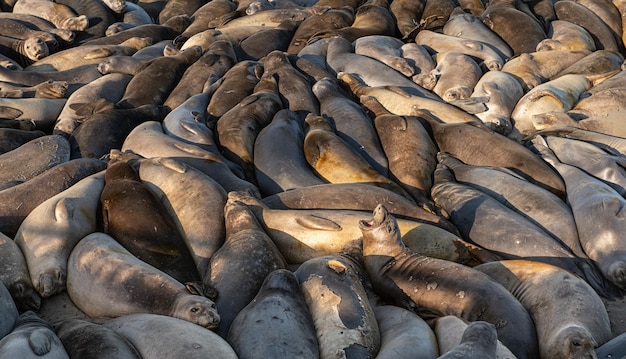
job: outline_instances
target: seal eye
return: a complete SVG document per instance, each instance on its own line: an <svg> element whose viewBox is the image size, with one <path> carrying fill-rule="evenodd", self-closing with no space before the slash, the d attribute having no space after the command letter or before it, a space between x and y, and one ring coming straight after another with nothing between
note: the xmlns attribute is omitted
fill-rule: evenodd
<svg viewBox="0 0 626 359"><path fill-rule="evenodd" d="M387 225L387 232L389 233L393 232L393 226L391 225Z"/></svg>
<svg viewBox="0 0 626 359"><path fill-rule="evenodd" d="M196 307L192 307L190 311L193 313L195 313L199 311L200 310Z"/></svg>
<svg viewBox="0 0 626 359"><path fill-rule="evenodd" d="M211 304L211 309L216 309L216 304L214 303Z"/></svg>

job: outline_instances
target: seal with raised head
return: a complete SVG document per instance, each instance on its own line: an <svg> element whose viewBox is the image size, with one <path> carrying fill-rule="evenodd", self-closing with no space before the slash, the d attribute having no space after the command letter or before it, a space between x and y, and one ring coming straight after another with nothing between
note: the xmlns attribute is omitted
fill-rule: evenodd
<svg viewBox="0 0 626 359"><path fill-rule="evenodd" d="M80 319L69 318L54 324L54 330L71 358L106 359L141 359L139 354L129 341L109 328L99 324Z"/></svg>
<svg viewBox="0 0 626 359"><path fill-rule="evenodd" d="M192 286L187 287L170 276L139 259L129 252L113 238L101 232L94 232L81 240L73 250L68 260L67 291L72 302L82 311L91 317L117 317L135 313L152 313L179 318L209 329L216 328L220 320L214 302L203 295ZM127 288L135 288L129 292Z"/></svg>
<svg viewBox="0 0 626 359"><path fill-rule="evenodd" d="M204 280L205 284L214 287L217 291L216 305L218 306L221 320L214 332L226 339L232 323L238 313L254 299L267 275L277 269L286 268L287 262L275 244L265 231L251 210L244 203L237 201L237 197L229 196L224 209L224 214L226 234L225 242L212 256Z"/></svg>
<svg viewBox="0 0 626 359"><path fill-rule="evenodd" d="M319 358L319 348L315 329L312 318L302 293L297 279L294 273L286 269L278 269L268 274L257 294L251 302L239 312L232 322L227 339L240 358L303 358ZM259 331L264 332L262 336L258 335Z"/></svg>
<svg viewBox="0 0 626 359"><path fill-rule="evenodd" d="M373 212L372 218L358 221L363 237L363 247L364 265L375 291L385 299L427 315L439 316L452 314L470 321L486 321L497 326L498 338L519 358L538 358L538 347L536 333L531 317L518 300L503 287L488 276L471 268L452 262L423 256L406 248L402 241L396 220L383 206L379 204Z"/></svg>
<svg viewBox="0 0 626 359"><path fill-rule="evenodd" d="M357 240L360 236L360 232L357 221L362 217L363 211L336 209L311 209L275 210L268 208L258 199L242 192L231 192L228 197L236 197L239 201L247 204L252 210L288 262L294 264L301 263L309 259L326 255L335 255L341 252L344 247ZM405 241L421 242L427 238L432 243L454 242L459 240L458 236L434 225L418 220L398 219L400 229Z"/></svg>
<svg viewBox="0 0 626 359"><path fill-rule="evenodd" d="M136 171L126 162L113 161L108 164L105 176L105 184L100 197L104 230L130 252L140 259L166 273L182 283L199 281L200 277L191 254L170 214L154 192L145 184L141 181Z"/></svg>

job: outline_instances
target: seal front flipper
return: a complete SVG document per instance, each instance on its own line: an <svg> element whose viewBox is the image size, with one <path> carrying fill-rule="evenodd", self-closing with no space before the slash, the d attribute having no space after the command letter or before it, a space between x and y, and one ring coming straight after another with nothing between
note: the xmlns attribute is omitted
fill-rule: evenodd
<svg viewBox="0 0 626 359"><path fill-rule="evenodd" d="M115 54L114 50L110 48L100 48L89 51L85 54L83 58L86 60L96 59L100 58L104 58Z"/></svg>
<svg viewBox="0 0 626 359"><path fill-rule="evenodd" d="M22 115L23 113L24 112L16 108L5 106L0 106L0 118L5 119L16 119Z"/></svg>
<svg viewBox="0 0 626 359"><path fill-rule="evenodd" d="M341 231L342 228L339 224L332 220L314 215L304 215L306 216L299 217L295 219L298 224L306 228L312 229L332 231Z"/></svg>
<svg viewBox="0 0 626 359"><path fill-rule="evenodd" d="M465 99L454 100L448 102L451 104L471 114L475 114L485 112L488 110L487 104L491 98L487 96L481 97L472 97Z"/></svg>
<svg viewBox="0 0 626 359"><path fill-rule="evenodd" d="M30 335L28 339L29 346L36 355L42 356L50 352L53 344L50 335L50 331L45 329L35 329Z"/></svg>

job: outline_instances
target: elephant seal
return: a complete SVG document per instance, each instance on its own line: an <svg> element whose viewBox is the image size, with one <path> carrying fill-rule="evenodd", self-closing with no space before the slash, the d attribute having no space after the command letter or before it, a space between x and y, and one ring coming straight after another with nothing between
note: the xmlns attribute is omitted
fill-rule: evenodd
<svg viewBox="0 0 626 359"><path fill-rule="evenodd" d="M316 33L335 30L350 26L354 20L354 8L343 7L336 9L329 9L329 10L319 14L315 14L307 18L298 26L286 51L289 54L298 54L302 48L304 48Z"/></svg>
<svg viewBox="0 0 626 359"><path fill-rule="evenodd" d="M89 83L77 90L69 96L65 105L56 120L53 129L53 134L58 134L68 138L84 119L85 113L82 116L76 113L82 106L78 104L97 103L100 99L104 99L109 102L114 103L121 99L126 87L132 76L124 74L107 74Z"/></svg>
<svg viewBox="0 0 626 359"><path fill-rule="evenodd" d="M253 33L234 46L235 52L239 60L259 60L265 58L271 51L286 51L299 23L291 19L287 19L275 27L261 27L260 31Z"/></svg>
<svg viewBox="0 0 626 359"><path fill-rule="evenodd" d="M372 97L364 97L360 100L371 110L375 113L374 122L378 136L389 162L390 178L399 184L408 192L418 205L431 212L435 212L434 205L430 197L430 189L432 185L432 173L435 169L437 148L426 129L421 123L417 117L393 115Z"/></svg>
<svg viewBox="0 0 626 359"><path fill-rule="evenodd" d="M296 68L290 62L286 52L278 50L274 50L265 56L263 60L264 72L264 76L269 75L274 76L277 80L277 88L285 107L297 113L303 118L309 113L320 114L320 104L312 89L312 84L308 77L303 74Z"/></svg>
<svg viewBox="0 0 626 359"><path fill-rule="evenodd" d="M65 98L68 87L67 81L56 81L48 80L36 85L32 86L15 85L5 82L0 83L0 97L19 98L41 98L58 99Z"/></svg>
<svg viewBox="0 0 626 359"><path fill-rule="evenodd" d="M311 39L333 36L340 36L346 39L350 42L354 42L361 37L373 35L377 35L394 36L396 29L396 24L393 16L389 9L389 1L385 0L367 0L356 9L353 23L349 26L337 29L322 31L313 35Z"/></svg>
<svg viewBox="0 0 626 359"><path fill-rule="evenodd" d="M436 318L434 321L433 329L437 337L439 352L442 355L457 347L461 342L462 337L469 324L464 320L458 317L451 315ZM498 340L496 350L496 358L501 359L516 359L515 355Z"/></svg>
<svg viewBox="0 0 626 359"><path fill-rule="evenodd" d="M388 161L377 135L375 126L372 125L372 120L361 105L348 96L337 82L327 78L318 81L313 85L312 90L319 101L320 105L320 113L323 117L327 118L336 130L337 135L344 140L354 149L373 167L380 173L384 175L388 175Z"/></svg>
<svg viewBox="0 0 626 359"><path fill-rule="evenodd" d="M513 56L513 51L505 41L482 22L480 18L480 14L476 15L468 13L458 7L451 13L450 17L443 27L442 32L447 35L457 36L473 40L477 40L494 48L501 56L505 60Z"/></svg>
<svg viewBox="0 0 626 359"><path fill-rule="evenodd" d="M475 358L496 359L497 337L496 329L494 324L483 321L475 321L470 323L463 333L460 344L438 358L442 359Z"/></svg>
<svg viewBox="0 0 626 359"><path fill-rule="evenodd" d="M596 264L604 276L610 281L622 289L626 288L626 275L624 253L626 244L619 234L623 232L624 222L621 218L623 214L620 210L626 204L624 198L607 184L576 167L561 162L540 137L534 137L533 145L545 161L554 167L563 178L567 186L567 200L571 207L579 234L581 245L587 254ZM602 231L594 229L601 222Z"/></svg>
<svg viewBox="0 0 626 359"><path fill-rule="evenodd" d="M504 60L497 51L478 40L467 39L455 36L448 35L429 30L422 30L417 35L415 39L416 43L426 47L430 53L439 53L452 52L465 54L476 58L482 60L479 64L489 70L499 71L504 65Z"/></svg>
<svg viewBox="0 0 626 359"><path fill-rule="evenodd" d="M555 20L550 22L549 33L548 32L549 38L541 41L537 46L536 51L565 50L586 50L593 53L596 49L594 40L587 30L580 26L572 22L563 20Z"/></svg>
<svg viewBox="0 0 626 359"><path fill-rule="evenodd" d="M567 74L539 85L533 88L520 98L511 114L511 118L513 122L513 132L507 136L520 141L523 137L528 135L537 129L533 122L533 116L553 112L566 112L572 109L578 101L581 94L588 90L593 85L585 76L574 74Z"/></svg>
<svg viewBox="0 0 626 359"><path fill-rule="evenodd" d="M19 315L18 310L14 301L11 296L9 291L3 282L0 281L0 319L2 319L0 322L0 338L3 338L12 331L15 325L17 319Z"/></svg>
<svg viewBox="0 0 626 359"><path fill-rule="evenodd" d="M55 333L51 325L34 312L29 310L19 316L11 333L7 335L0 340L0 356L7 358L18 358L33 359L37 358L54 359L70 359L62 343Z"/></svg>
<svg viewBox="0 0 626 359"><path fill-rule="evenodd" d="M63 137L56 135L48 135L36 138L22 145L15 149L0 155L0 166L3 170L0 175L0 183L11 182L13 181L24 182L55 166L65 162L69 160L68 141Z"/></svg>
<svg viewBox="0 0 626 359"><path fill-rule="evenodd" d="M67 260L73 247L85 236L97 230L98 209L100 201L100 195L104 186L104 172L102 171L81 180L71 187L48 199L32 210L19 227L14 240L24 255L32 283L40 295L45 298L65 291L66 272ZM42 228L47 228L43 234Z"/></svg>
<svg viewBox="0 0 626 359"><path fill-rule="evenodd" d="M0 118L21 120L26 122L34 129L39 129L48 133L52 125L66 103L67 100L63 98L58 99L54 98L0 98Z"/></svg>
<svg viewBox="0 0 626 359"><path fill-rule="evenodd" d="M213 118L219 118L225 113L234 107L253 92L254 88L259 81L263 73L263 64L257 61L245 60L237 63L224 74L224 81L215 92L211 99L207 108L209 115Z"/></svg>
<svg viewBox="0 0 626 359"><path fill-rule="evenodd" d="M362 217L363 211L338 209L282 210L275 210L268 208L259 200L243 192L230 192L229 196L247 204L253 211L267 233L273 240L287 261L293 264L301 263L309 259L326 255L335 255L342 252L345 247L360 237L360 232L356 222ZM433 243L454 242L460 240L458 236L441 228L423 221L407 219L398 219L404 241L421 242L426 238ZM461 253L458 257L464 257Z"/></svg>
<svg viewBox="0 0 626 359"><path fill-rule="evenodd" d="M464 238L486 249L494 252L506 259L515 259L522 258L555 265L574 273L585 279L593 288L604 296L609 297L615 295L615 288L601 273L593 261L592 257L578 257L558 239L550 235L518 212L510 209L494 198L482 191L471 186L457 182L449 168L439 163L434 175L434 183L432 191L432 195L435 202L450 215L450 219L457 227ZM483 216L479 213L489 213L489 221ZM509 241L502 241L502 235L508 236Z"/></svg>
<svg viewBox="0 0 626 359"><path fill-rule="evenodd" d="M265 73L255 87L253 93L245 98L237 105L222 115L216 123L216 132L219 148L226 158L243 169L245 179L252 183L256 183L254 165L254 142L259 132L272 121L275 114L284 107L278 89L277 76Z"/></svg>
<svg viewBox="0 0 626 359"><path fill-rule="evenodd" d="M255 172L255 178L262 195L267 196L279 193L288 190L327 183L313 173L304 155L303 148L304 135L303 121L296 113L288 109L282 109L275 114L271 122L258 133L254 145L254 157L253 161Z"/></svg>
<svg viewBox="0 0 626 359"><path fill-rule="evenodd" d="M72 69L61 71L36 72L24 71L16 71L10 70L0 67L0 81L21 84L25 86L35 86L47 81L64 81L68 84L66 94L68 96L81 87L103 75L97 70L97 65L91 64L76 67Z"/></svg>
<svg viewBox="0 0 626 359"><path fill-rule="evenodd" d="M410 218L437 226L456 234L458 230L445 219L425 210L417 205L412 199L404 197L386 189L361 183L343 183L341 184L327 184L313 185L300 188L296 188L263 197L262 202L271 209L339 209L369 211L381 203L385 205L391 213L403 218Z"/></svg>
<svg viewBox="0 0 626 359"><path fill-rule="evenodd" d="M89 19L85 14L77 15L72 8L64 4L46 0L22 0L16 2L13 8L13 13L33 15L38 16L53 23L57 28L76 31L85 31L89 26Z"/></svg>
<svg viewBox="0 0 626 359"><path fill-rule="evenodd" d="M512 75L503 71L489 71L482 76L476 84L470 98L480 99L488 96L488 100L485 104L488 110L474 114L490 129L507 137L513 128L510 118L513 111L520 98L524 96L524 89L517 79Z"/></svg>
<svg viewBox="0 0 626 359"><path fill-rule="evenodd" d="M622 165L625 159L624 155L616 153L612 154L595 144L579 140L565 138L554 136L544 136L549 147L557 156L561 162L578 167L598 179L602 180L609 185L623 196L626 196L626 171Z"/></svg>
<svg viewBox="0 0 626 359"><path fill-rule="evenodd" d="M254 299L247 306L242 309L232 322L227 339L240 358L315 358L319 358L319 348L315 329L312 318L302 293L297 279L294 273L286 269L277 269L267 275ZM259 330L263 332L263 336L257 335Z"/></svg>
<svg viewBox="0 0 626 359"><path fill-rule="evenodd" d="M39 138L46 135L46 133L42 131L38 130L31 131L15 129L11 128L0 128L0 155L15 149L34 139Z"/></svg>
<svg viewBox="0 0 626 359"><path fill-rule="evenodd" d="M140 355L134 347L122 336L105 326L80 319L66 319L54 324L54 330L71 358L106 359L141 359Z"/></svg>
<svg viewBox="0 0 626 359"><path fill-rule="evenodd" d="M201 55L201 49L198 47L193 47L182 51L175 55L160 57L148 62L139 68L137 74L133 76L127 86L123 98L116 104L121 108L130 108L148 104L160 105L164 102L175 87L187 68L197 60ZM154 81L158 81L158 85L154 84Z"/></svg>
<svg viewBox="0 0 626 359"><path fill-rule="evenodd" d="M142 7L137 4L130 2L124 2L124 8L121 13L116 18L117 22L110 24L105 31L105 36L109 36L136 26L148 24L153 24L152 18L150 16Z"/></svg>
<svg viewBox="0 0 626 359"><path fill-rule="evenodd" d="M0 258L2 264L0 268L0 280L8 290L16 306L20 312L31 310L37 310L40 308L41 300L30 279L27 264L23 254L19 247L12 239L1 233L0 234Z"/></svg>
<svg viewBox="0 0 626 359"><path fill-rule="evenodd" d="M235 172L240 173L242 171L231 170L232 167L223 159L223 156L163 133L163 129L161 123L154 121L148 121L136 127L127 137L122 147L122 151L130 151L147 158L154 157L173 157L198 169L217 181L226 191L239 190L247 190L260 196L256 186L236 175Z"/></svg>
<svg viewBox="0 0 626 359"><path fill-rule="evenodd" d="M147 121L162 121L170 110L167 106L148 104L142 105L132 108L115 108L113 104L103 98L92 103L82 104L81 108L77 109L76 114L85 116L84 120L72 133L69 139L72 149L72 158L84 157L91 158L100 158L108 153L113 149L120 149L129 133L138 125Z"/></svg>
<svg viewBox="0 0 626 359"><path fill-rule="evenodd" d="M563 20L571 22L585 28L590 34L594 40L595 44L596 50L606 50L619 53L620 48L617 43L616 39L612 33L610 28L598 15L578 1L559 1L553 5L557 16L558 20Z"/></svg>
<svg viewBox="0 0 626 359"><path fill-rule="evenodd" d="M48 46L40 37L32 37L22 40L0 35L0 47L5 55L19 63L21 67L26 67L41 59L47 57L50 53Z"/></svg>
<svg viewBox="0 0 626 359"><path fill-rule="evenodd" d="M73 303L82 311L91 317L118 317L134 313L152 313L179 318L206 328L213 329L218 325L220 319L213 301L197 292L191 285L187 287L168 275L135 257L111 237L101 232L95 232L83 238L74 248L68 260L67 292ZM127 291L127 288L136 288L132 291Z"/></svg>
<svg viewBox="0 0 626 359"><path fill-rule="evenodd" d="M438 339L433 331L423 319L413 312L404 308L392 305L374 306L373 309L376 317L381 337L381 344L380 349L376 356L377 359L430 359L438 357L439 351L437 345Z"/></svg>
<svg viewBox="0 0 626 359"><path fill-rule="evenodd" d="M368 295L362 281L364 273L359 263L348 255L333 255L313 258L301 264L295 272L300 288L311 314L316 331L319 345L320 357L325 358L374 358L380 347L380 333L374 312L368 299Z"/></svg>
<svg viewBox="0 0 626 359"><path fill-rule="evenodd" d="M105 323L104 326L111 329L128 340L137 350L143 359L160 359L166 357L177 357L181 355L189 359L215 358L232 359L238 358L231 346L223 339L213 332L189 322L171 317L153 314L141 313L143 314L132 314L113 319Z"/></svg>
<svg viewBox="0 0 626 359"><path fill-rule="evenodd" d="M519 55L523 53L534 52L539 42L543 41L547 36L541 24L535 19L517 8L514 0L491 0L488 5L480 16L481 21L495 33L505 41L513 51L513 55ZM518 29L524 29L523 33Z"/></svg>
<svg viewBox="0 0 626 359"><path fill-rule="evenodd" d="M273 271L287 266L285 259L270 237L266 234L261 225L253 213L247 206L229 194L224 210L224 215L226 234L225 242L212 256L204 279L205 283L215 288L218 294L215 302L219 309L221 321L214 331L226 340L233 321L239 312L254 299L267 275Z"/></svg>
<svg viewBox="0 0 626 359"><path fill-rule="evenodd" d="M530 181L554 193L564 199L565 189L563 181L554 170L527 148L519 143L497 133L466 123L441 123L424 113L422 117L431 127L434 139L440 151L449 153L456 158L467 164L506 167Z"/></svg>
<svg viewBox="0 0 626 359"><path fill-rule="evenodd" d="M497 326L498 338L519 358L538 358L538 347L536 334L532 320L528 313L518 300L503 287L486 275L473 269L456 263L423 256L406 248L402 242L396 219L390 215L384 206L380 205L374 210L372 219L363 219L358 222L363 236L363 247L364 265L375 291L385 299L425 314L444 315L455 315L470 321L486 321Z"/></svg>
<svg viewBox="0 0 626 359"><path fill-rule="evenodd" d="M509 208L519 213L565 245L576 255L583 258L587 257L581 247L573 215L569 205L552 193L499 167L468 165L444 152L440 152L437 156L439 163L446 166L453 172L455 179L459 182L473 187L491 196Z"/></svg>
<svg viewBox="0 0 626 359"><path fill-rule="evenodd" d="M195 262L200 278L204 278L210 259L223 244L225 237L224 217L222 209L226 203L227 193L216 181L193 167L171 158L152 158L129 162L136 170L140 178L161 200L174 220Z"/></svg>
<svg viewBox="0 0 626 359"><path fill-rule="evenodd" d="M309 127L304 140L304 153L308 163L314 169L316 174L330 183L352 183L356 182L367 183L390 190L408 198L410 195L396 183L378 171L371 165L349 144L338 135L328 119L322 116L308 115L305 120Z"/></svg>
<svg viewBox="0 0 626 359"><path fill-rule="evenodd" d="M112 56L130 56L140 49L152 44L152 39L147 37L140 38L134 37L125 41L118 45L86 45L65 49L54 53L45 57L45 59L41 59L31 65L24 68L24 71L40 71L44 72L51 71L59 71L68 70L80 66L88 64L98 64L106 58Z"/></svg>
<svg viewBox="0 0 626 359"><path fill-rule="evenodd" d="M200 277L191 254L182 237L174 221L163 204L149 187L141 181L136 171L126 162L113 162L109 163L105 176L105 184L100 197L104 232L112 237L139 259L162 271L182 283L200 281Z"/></svg>
<svg viewBox="0 0 626 359"><path fill-rule="evenodd" d="M106 162L95 159L80 158L62 163L47 170L35 177L25 182L0 191L0 232L12 237L15 235L21 223L33 209L49 198L68 188L80 180L90 175L100 171L106 167Z"/></svg>
<svg viewBox="0 0 626 359"><path fill-rule="evenodd" d="M450 103L457 100L461 100L469 98L476 84L483 75L483 73L479 66L470 56L464 54L449 52L444 53L439 53L435 56L437 63L436 67L431 72L431 76L437 79L436 84L432 90L445 101Z"/></svg>
<svg viewBox="0 0 626 359"><path fill-rule="evenodd" d="M175 109L191 96L203 92L207 83L211 83L216 81L210 81L210 77L221 79L225 73L237 63L237 59L232 45L229 41L219 40L211 44L201 57L186 69L179 82L166 99L164 105L169 107ZM205 111L207 106L205 105Z"/></svg>
<svg viewBox="0 0 626 359"><path fill-rule="evenodd" d="M166 40L173 40L190 24L190 17L186 15L180 15L173 17L163 24L152 24L154 23L140 25L112 35L93 39L84 43L84 45L104 45L119 44L127 40L132 37L147 37L152 38L154 44Z"/></svg>
<svg viewBox="0 0 626 359"><path fill-rule="evenodd" d="M626 333L622 333L596 349L596 352L598 359L625 358L626 354Z"/></svg>
<svg viewBox="0 0 626 359"><path fill-rule="evenodd" d="M551 265L532 261L513 260L487 263L474 267L478 271L485 273L509 290L525 307L533 319L537 332L540 356L544 358L593 357L594 348L607 342L612 336L609 319L606 309L600 297L586 282L569 272ZM556 297L548 293L560 293Z"/></svg>
<svg viewBox="0 0 626 359"><path fill-rule="evenodd" d="M395 0L389 5L389 9L395 20L397 29L402 37L403 41L415 36L415 31L418 27L427 1L425 0L416 1L412 0Z"/></svg>

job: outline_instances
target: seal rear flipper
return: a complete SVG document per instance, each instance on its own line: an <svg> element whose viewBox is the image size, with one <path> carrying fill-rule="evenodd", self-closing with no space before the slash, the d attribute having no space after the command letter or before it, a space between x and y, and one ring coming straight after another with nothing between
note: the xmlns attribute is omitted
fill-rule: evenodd
<svg viewBox="0 0 626 359"><path fill-rule="evenodd" d="M201 281L195 281L191 282L184 282L185 287L190 294L192 294L206 297L212 300L215 300L217 296L217 289L212 285L208 283L205 283Z"/></svg>

